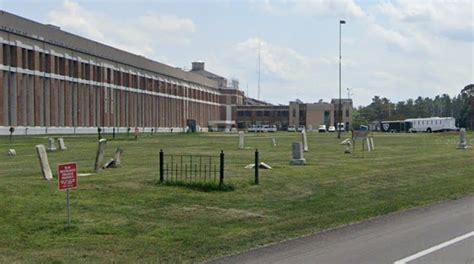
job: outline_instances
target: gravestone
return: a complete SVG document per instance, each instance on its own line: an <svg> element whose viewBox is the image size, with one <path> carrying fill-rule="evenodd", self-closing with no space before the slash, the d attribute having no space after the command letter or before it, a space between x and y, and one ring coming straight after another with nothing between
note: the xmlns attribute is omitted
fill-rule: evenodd
<svg viewBox="0 0 474 264"><path fill-rule="evenodd" d="M466 132L465 128L461 128L459 133L460 137L459 142L457 148L460 149L467 149L468 147L465 135L466 133Z"/></svg>
<svg viewBox="0 0 474 264"><path fill-rule="evenodd" d="M244 133L243 131L239 131L239 149L243 149L245 148L244 143Z"/></svg>
<svg viewBox="0 0 474 264"><path fill-rule="evenodd" d="M52 138L48 138L48 149L46 149L50 152L53 152L57 150L55 142L56 141Z"/></svg>
<svg viewBox="0 0 474 264"><path fill-rule="evenodd" d="M307 137L306 131L304 128L301 133L302 137L303 146L303 150L304 152L308 152L308 148Z"/></svg>
<svg viewBox="0 0 474 264"><path fill-rule="evenodd" d="M100 139L98 143L99 143L96 155L94 170L95 171L97 172L101 170L102 166L101 166L103 159L106 147L106 139Z"/></svg>
<svg viewBox="0 0 474 264"><path fill-rule="evenodd" d="M65 150L67 149L65 145L64 140L63 138L58 138L59 149L61 150Z"/></svg>
<svg viewBox="0 0 474 264"><path fill-rule="evenodd" d="M108 161L104 166L104 168L115 168L120 167L121 163L121 157L123 150L121 148L117 148L113 158Z"/></svg>
<svg viewBox="0 0 474 264"><path fill-rule="evenodd" d="M272 138L272 142L274 147L278 146L277 145L276 139L274 138Z"/></svg>
<svg viewBox="0 0 474 264"><path fill-rule="evenodd" d="M292 145L292 160L290 161L290 165L305 165L306 163L306 161L303 156L303 151L302 144L299 142L293 142Z"/></svg>
<svg viewBox="0 0 474 264"><path fill-rule="evenodd" d="M366 138L365 140L367 147L368 152L371 152L372 149L371 148L370 138Z"/></svg>
<svg viewBox="0 0 474 264"><path fill-rule="evenodd" d="M352 143L351 139L348 138L346 139L339 144L346 146L345 147L344 153L346 154L350 154L351 153L351 149Z"/></svg>
<svg viewBox="0 0 474 264"><path fill-rule="evenodd" d="M9 149L9 151L7 153L8 156L16 156L16 150L14 149Z"/></svg>
<svg viewBox="0 0 474 264"><path fill-rule="evenodd" d="M373 137L371 137L369 138L370 142L371 148L373 150L375 150L374 144L374 140Z"/></svg>
<svg viewBox="0 0 474 264"><path fill-rule="evenodd" d="M53 178L52 173L50 168L48 159L46 151L44 145L37 145L35 146L40 164L42 174L44 179L49 180L50 180Z"/></svg>

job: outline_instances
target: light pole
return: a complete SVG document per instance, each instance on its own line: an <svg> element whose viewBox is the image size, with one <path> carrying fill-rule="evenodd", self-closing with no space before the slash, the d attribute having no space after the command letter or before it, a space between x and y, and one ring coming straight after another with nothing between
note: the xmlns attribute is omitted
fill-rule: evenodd
<svg viewBox="0 0 474 264"><path fill-rule="evenodd" d="M341 65L342 61L341 50L341 32L342 24L343 24L347 23L343 20L340 20L339 23L339 97L338 116L337 127L338 133L338 137L340 140L341 136L341 129L340 124L342 121L342 108L341 89Z"/></svg>

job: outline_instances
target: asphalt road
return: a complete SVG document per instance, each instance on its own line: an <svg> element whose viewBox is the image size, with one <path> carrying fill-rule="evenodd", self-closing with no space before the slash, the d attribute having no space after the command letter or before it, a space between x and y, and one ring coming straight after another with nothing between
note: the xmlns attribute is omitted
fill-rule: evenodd
<svg viewBox="0 0 474 264"><path fill-rule="evenodd" d="M407 263L411 264L432 263L474 263L474 195L460 199L416 208L351 225L315 234L305 237L257 249L241 254L212 261L211 263L354 263L395 263L400 264Z"/></svg>

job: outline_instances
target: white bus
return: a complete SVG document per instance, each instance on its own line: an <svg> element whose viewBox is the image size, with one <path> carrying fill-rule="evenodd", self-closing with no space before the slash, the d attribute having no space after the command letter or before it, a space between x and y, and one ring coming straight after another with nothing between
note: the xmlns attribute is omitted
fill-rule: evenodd
<svg viewBox="0 0 474 264"><path fill-rule="evenodd" d="M432 117L430 118L424 118L406 119L405 122L410 122L411 124L410 132L427 132L429 133L439 131L447 131L458 130L455 124L455 118L451 117Z"/></svg>

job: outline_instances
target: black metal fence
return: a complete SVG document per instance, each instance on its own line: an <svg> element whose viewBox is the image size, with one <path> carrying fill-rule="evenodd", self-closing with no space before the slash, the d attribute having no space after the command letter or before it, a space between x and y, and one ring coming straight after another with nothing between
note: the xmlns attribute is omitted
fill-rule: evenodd
<svg viewBox="0 0 474 264"><path fill-rule="evenodd" d="M159 165L160 183L167 182L182 182L186 183L205 182L219 182L219 186L224 184L224 153L222 150L220 155L171 155L165 154L163 150L160 150Z"/></svg>

